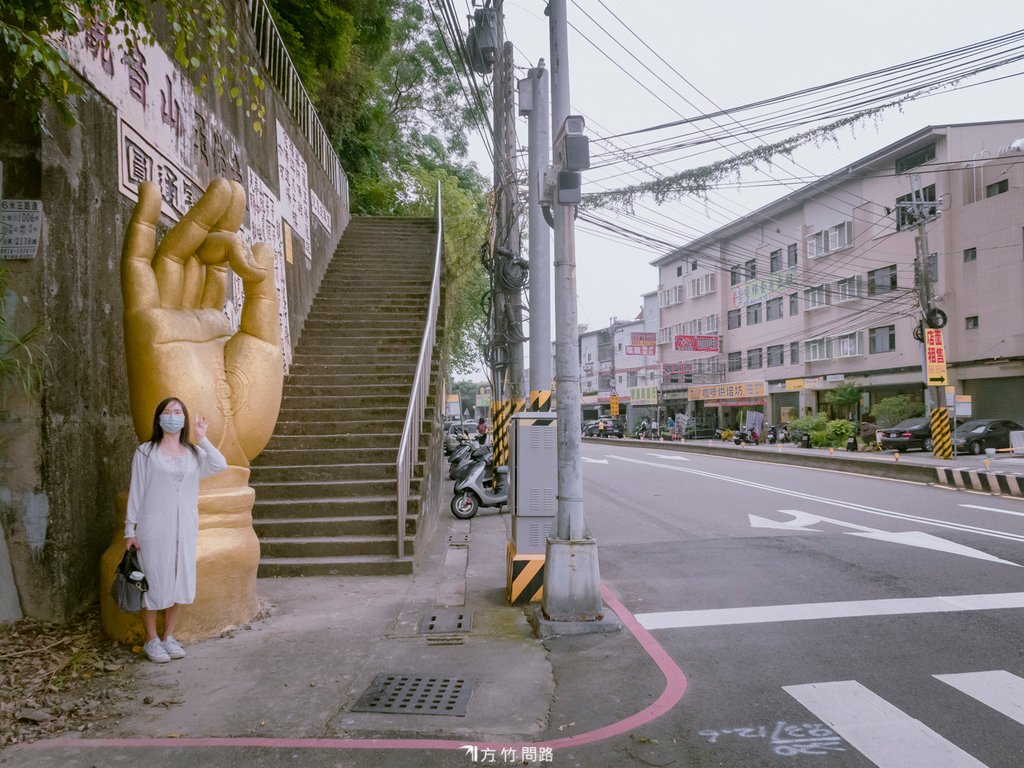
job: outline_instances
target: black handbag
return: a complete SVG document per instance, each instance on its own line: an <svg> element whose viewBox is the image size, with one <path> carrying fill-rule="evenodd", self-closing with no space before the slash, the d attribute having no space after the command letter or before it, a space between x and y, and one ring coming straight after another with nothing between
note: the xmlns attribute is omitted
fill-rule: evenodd
<svg viewBox="0 0 1024 768"><path fill-rule="evenodd" d="M138 552L134 547L126 551L116 570L113 584L111 588L111 594L120 610L134 614L143 608L143 594L148 591L148 582L141 569L138 557Z"/></svg>

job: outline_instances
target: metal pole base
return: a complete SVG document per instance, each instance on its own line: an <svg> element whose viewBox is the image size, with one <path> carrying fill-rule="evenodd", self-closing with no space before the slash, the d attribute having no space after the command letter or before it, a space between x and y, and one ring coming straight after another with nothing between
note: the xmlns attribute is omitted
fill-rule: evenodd
<svg viewBox="0 0 1024 768"><path fill-rule="evenodd" d="M598 621L603 618L604 610L600 595L600 583L597 545L593 538L574 540L548 539L546 545L546 565L542 605L544 617L551 621L572 622Z"/></svg>

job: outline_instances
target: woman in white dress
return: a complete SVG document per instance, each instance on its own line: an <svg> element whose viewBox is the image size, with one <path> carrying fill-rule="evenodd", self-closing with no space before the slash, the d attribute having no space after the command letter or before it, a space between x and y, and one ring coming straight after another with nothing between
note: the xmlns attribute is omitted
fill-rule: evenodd
<svg viewBox="0 0 1024 768"><path fill-rule="evenodd" d="M149 584L149 590L143 597L142 619L147 638L143 649L150 660L160 663L184 657L185 652L173 635L179 605L193 603L196 589L196 546L198 535L198 502L199 480L226 469L227 462L219 450L206 438L207 422L206 417L197 417L194 424L197 444L189 440L189 417L185 406L178 398L170 397L158 404L155 412L151 439L138 447L133 457L125 527L125 548L138 548L140 564ZM157 634L157 611L164 611L164 639Z"/></svg>

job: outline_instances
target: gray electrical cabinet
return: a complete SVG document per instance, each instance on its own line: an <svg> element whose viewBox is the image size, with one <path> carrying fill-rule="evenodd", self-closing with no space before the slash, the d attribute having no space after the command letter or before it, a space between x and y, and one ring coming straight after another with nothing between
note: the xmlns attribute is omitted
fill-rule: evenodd
<svg viewBox="0 0 1024 768"><path fill-rule="evenodd" d="M510 454L509 503L512 514L512 536L517 554L537 554L545 552L546 542L554 526L557 509L557 432L555 414L548 412L521 412L514 415L510 423Z"/></svg>

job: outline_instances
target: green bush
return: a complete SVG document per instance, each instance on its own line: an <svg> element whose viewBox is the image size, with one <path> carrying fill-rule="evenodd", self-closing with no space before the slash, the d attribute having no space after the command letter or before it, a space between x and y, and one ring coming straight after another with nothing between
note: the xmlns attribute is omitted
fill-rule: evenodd
<svg viewBox="0 0 1024 768"><path fill-rule="evenodd" d="M851 421L844 419L828 420L827 415L822 412L814 415L802 417L792 422L789 430L795 435L794 440L799 441L798 435L809 434L811 445L815 447L845 447L848 438L855 434L855 425Z"/></svg>
<svg viewBox="0 0 1024 768"><path fill-rule="evenodd" d="M838 419L827 422L825 432L827 447L845 447L849 438L855 435L855 426L853 422L845 419Z"/></svg>
<svg viewBox="0 0 1024 768"><path fill-rule="evenodd" d="M925 411L924 403L910 395L898 395L883 399L874 405L869 413L875 418L878 428L882 429L893 426L904 420L924 415Z"/></svg>

